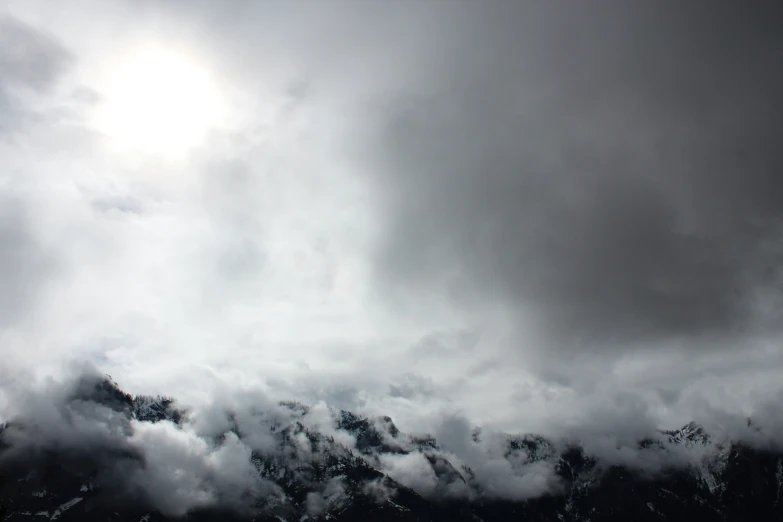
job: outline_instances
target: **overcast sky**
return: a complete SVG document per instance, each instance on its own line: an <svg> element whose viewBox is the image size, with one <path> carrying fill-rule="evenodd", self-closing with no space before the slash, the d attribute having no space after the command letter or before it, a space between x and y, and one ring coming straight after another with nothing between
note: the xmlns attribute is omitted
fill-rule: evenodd
<svg viewBox="0 0 783 522"><path fill-rule="evenodd" d="M195 402L233 391L259 389L271 396L391 415L402 430L430 429L447 412L505 430L538 430L596 422L675 426L713 409L747 415L780 396L781 348L783 173L783 49L781 8L774 2L399 2L53 2L8 0L0 10L0 379L7 387L73 371L73 365L94 364L132 393L164 393ZM151 67L143 57L138 79L116 75L141 54L175 56L192 75ZM134 102L106 128L99 117L121 94Z"/></svg>

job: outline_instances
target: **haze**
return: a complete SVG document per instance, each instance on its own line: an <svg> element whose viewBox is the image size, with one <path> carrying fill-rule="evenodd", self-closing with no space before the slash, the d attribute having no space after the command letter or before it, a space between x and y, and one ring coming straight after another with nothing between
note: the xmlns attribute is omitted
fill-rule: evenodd
<svg viewBox="0 0 783 522"><path fill-rule="evenodd" d="M746 416L778 400L781 392L781 220L783 216L780 7L775 3L655 2L217 2L77 1L65 3L10 0L0 10L0 382L0 412L7 417L19 409L14 391L93 368L109 374L131 393L163 393L197 405L253 390L269 396L392 416L403 431L427 431L452 413L501 430L546 431L598 423L616 430L674 426L719 412Z"/></svg>

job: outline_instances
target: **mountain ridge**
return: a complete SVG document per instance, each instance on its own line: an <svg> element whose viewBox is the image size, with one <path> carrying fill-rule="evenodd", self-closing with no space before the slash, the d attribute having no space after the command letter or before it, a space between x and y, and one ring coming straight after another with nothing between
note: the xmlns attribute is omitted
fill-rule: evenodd
<svg viewBox="0 0 783 522"><path fill-rule="evenodd" d="M328 412L329 423L311 424L312 408L295 402L280 402L281 412L264 413L263 431L235 412L226 412L226 424L211 440L205 435L190 442L208 447L208 457L232 447L247 458L255 483L216 478L224 471L243 467L237 464L218 466L208 472L195 489L206 497L178 511L165 488L150 491L127 477L152 475L166 455L122 441L114 447L97 444L89 451L62 443L18 450L25 437L34 437L37 427L11 422L0 429L0 471L7 479L0 492L9 513L4 520L146 520L286 520L482 520L486 522L521 517L530 520L592 521L613 520L705 520L726 521L754 519L783 520L783 455L739 444L715 445L704 428L692 422L677 430L659 432L660 438L639 441L638 453L663 460L653 471L601 461L577 444L562 444L537 435L507 435L503 452L488 464L478 460L478 467L442 447L435 437L402 433L389 417L365 417L343 410ZM110 411L110 418L131 441L138 432L163 433L184 438L190 414L169 397L126 394L111 378L80 381L66 401L66 411ZM710 448L702 459L675 466L664 459L670 448L686 451ZM486 471L494 466L512 472L498 480ZM478 446L485 436L475 429L469 437Z"/></svg>

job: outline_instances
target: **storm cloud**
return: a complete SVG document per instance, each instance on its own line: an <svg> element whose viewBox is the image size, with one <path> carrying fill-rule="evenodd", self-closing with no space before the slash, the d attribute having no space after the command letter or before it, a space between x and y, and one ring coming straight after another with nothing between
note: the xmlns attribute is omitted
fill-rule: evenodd
<svg viewBox="0 0 783 522"><path fill-rule="evenodd" d="M331 425L330 408L344 408L369 416L390 415L405 433L444 433L444 452L473 467L477 477L504 495L536 495L551 489L548 467L515 469L489 436L474 448L467 426L482 425L485 433L531 431L554 437L574 436L607 461L660 466L622 448L658 429L679 427L692 420L748 438L746 418L768 426L763 444L777 440L774 403L780 398L783 198L781 135L781 7L770 1L744 6L710 2L494 2L466 5L341 2L334 3L74 2L67 7L9 0L0 19L0 204L0 422L23 410L24 399L11 390L21 382L63 377L73 362L96 365L136 394L168 393L199 410L191 435L143 426L132 435L139 444L194 447L196 484L170 510L178 513L221 491L199 489L203 484L243 482L247 475L218 477L218 468L254 449L269 449L270 439L253 429L218 455L198 440L227 432L224 408L251 424L248 404L258 399L266 408L289 399L313 405L308 419L350 448L351 439ZM140 49L180 57L210 78L223 111L179 157L116 142L158 128L148 105L167 108L155 95L168 89L153 82L113 135L95 122L119 88L106 80ZM378 466L425 491L447 491L449 485L419 473L422 458L392 456ZM311 498L316 512L330 494L319 489ZM172 478L162 468L147 479L160 485Z"/></svg>
<svg viewBox="0 0 783 522"><path fill-rule="evenodd" d="M470 308L481 308L481 302L498 300L515 309L546 337L546 349L626 350L633 343L777 330L780 277L783 155L778 144L781 134L781 43L775 29L782 11L770 2L748 8L698 2L687 5L601 2L583 6L554 2L545 6L523 3L485 10L440 53L422 49L432 74L371 115L376 155L368 172L377 177L386 195L376 276L403 294L424 295L427 289Z"/></svg>

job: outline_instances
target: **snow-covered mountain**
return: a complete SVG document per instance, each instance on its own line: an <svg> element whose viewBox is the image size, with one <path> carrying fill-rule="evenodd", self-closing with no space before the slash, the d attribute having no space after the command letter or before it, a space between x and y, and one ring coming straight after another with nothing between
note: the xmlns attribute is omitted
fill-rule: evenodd
<svg viewBox="0 0 783 522"><path fill-rule="evenodd" d="M564 443L533 435L504 437L500 454L491 462L474 461L442 448L434 437L403 434L389 417L367 418L345 411L314 412L307 406L292 402L247 416L225 411L226 428L200 438L189 435L188 411L179 410L173 398L130 396L109 379L77 385L66 409L71 427L90 414L89 430L78 433L92 442L78 443L65 424L62 433L48 439L30 418L6 425L0 432L0 473L5 480L0 493L7 521L118 521L151 522L178 519L177 505L188 505L188 520L339 521L370 520L450 521L553 520L565 521L656 520L783 520L783 455L734 443L715 444L703 428L693 423L639 442L639 453L659 463L656 469L602 461L577 443ZM188 473L188 459L198 459L202 450L213 467ZM699 458L677 464L678 452L698 451ZM468 444L482 445L484 434L475 429ZM144 438L145 434L163 434L168 438ZM506 475L487 471L501 468Z"/></svg>

